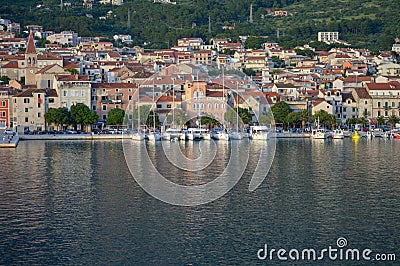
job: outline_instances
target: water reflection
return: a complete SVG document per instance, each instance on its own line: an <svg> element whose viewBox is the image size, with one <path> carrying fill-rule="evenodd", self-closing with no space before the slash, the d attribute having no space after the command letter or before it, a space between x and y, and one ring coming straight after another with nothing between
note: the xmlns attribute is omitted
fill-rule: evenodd
<svg viewBox="0 0 400 266"><path fill-rule="evenodd" d="M258 264L255 252L265 243L275 247L301 248L306 247L324 248L328 245L334 245L337 238L342 235L348 239L350 247L370 248L382 252L399 252L400 212L400 182L399 178L400 142L376 139L371 141L361 140L356 144L350 138L340 142L332 141L319 142L312 140L279 140L272 168L267 178L257 190L249 192L248 187L254 166L258 163L256 153L261 147L251 142L237 142L236 145L217 143L216 158L205 170L193 172L176 169L162 154L163 147L159 145L131 142L108 141L104 142L21 142L16 150L0 150L0 156L5 159L0 174L0 265L25 264L106 264L164 265L211 264L215 265ZM167 173L170 180L182 184L192 185L210 181L223 172L221 168L226 167L231 156L250 148L249 164L244 176L230 192L218 200L205 205L193 207L179 207L166 204L147 195L131 176L125 162L123 148L127 144L133 151L127 161L141 160L144 153L149 155L157 168ZM177 143L184 156L197 156L195 143ZM146 178L147 166L138 164L135 172ZM201 151L211 149L211 144L205 144ZM235 165L233 172L242 170L240 165ZM178 151L171 147L171 157ZM225 189L229 183L225 183L220 186ZM194 195L187 194L188 199Z"/></svg>

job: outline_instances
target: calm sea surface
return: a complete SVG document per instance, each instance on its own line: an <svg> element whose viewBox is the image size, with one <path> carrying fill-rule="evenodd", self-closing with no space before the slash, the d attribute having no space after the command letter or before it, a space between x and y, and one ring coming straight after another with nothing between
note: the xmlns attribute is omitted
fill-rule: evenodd
<svg viewBox="0 0 400 266"><path fill-rule="evenodd" d="M301 249L311 248L321 250L330 246L337 248L337 238L344 237L347 241L347 248L371 249L373 253L395 253L398 264L400 256L400 141L375 139L371 141L363 140L356 143L349 139L342 141L282 140L277 141L275 157L270 171L261 186L253 192L248 191L252 168L258 162L251 155L249 165L239 183L227 194L214 202L194 207L182 207L166 204L147 194L132 177L126 164L121 141L22 141L16 149L0 149L0 265L6 265L72 265L270 265L279 263L275 256L273 261L257 259L257 251L267 244L270 249ZM196 174L180 171L169 164L161 153L162 147L158 144L147 147L158 169L169 174L170 179L177 183L204 184L215 173L221 172L226 165L229 144L217 145L221 151L207 170ZM195 154L199 144L180 143L187 156ZM354 262L334 261L326 259L314 265L349 265ZM244 140L240 145L258 146ZM293 265L295 262L286 262L281 265ZM307 264L302 260L298 265Z"/></svg>

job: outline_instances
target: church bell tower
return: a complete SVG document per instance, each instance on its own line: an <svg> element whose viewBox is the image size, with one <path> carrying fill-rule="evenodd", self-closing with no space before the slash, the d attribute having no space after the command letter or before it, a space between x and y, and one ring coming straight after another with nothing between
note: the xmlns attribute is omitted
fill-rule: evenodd
<svg viewBox="0 0 400 266"><path fill-rule="evenodd" d="M37 54L36 48L32 32L31 30L29 37L25 54L25 85L36 85L35 74L36 73L38 69Z"/></svg>

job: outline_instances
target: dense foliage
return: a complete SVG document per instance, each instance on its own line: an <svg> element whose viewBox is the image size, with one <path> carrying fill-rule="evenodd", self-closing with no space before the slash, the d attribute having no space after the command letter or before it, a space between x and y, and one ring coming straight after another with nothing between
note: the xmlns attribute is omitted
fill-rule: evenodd
<svg viewBox="0 0 400 266"><path fill-rule="evenodd" d="M339 31L341 39L345 40L358 47L364 47L372 49L389 49L395 38L400 36L398 9L398 2L390 0L355 0L351 1L341 0L330 1L320 0L177 0L177 5L159 4L149 0L126 0L122 6L100 5L96 0L92 9L83 8L82 0L70 0L73 6L60 8L60 0L2 0L0 7L0 16L20 23L24 26L30 24L36 24L43 25L46 30L53 30L57 32L64 30L74 30L81 36L87 36L102 35L109 38L116 33L122 33L132 34L135 45L142 45L146 41L149 48L174 46L178 38L196 36L208 40L213 37L228 37L234 40L243 35L263 36L268 35L271 40L277 41L285 47L293 47L299 44L317 40L317 31ZM280 9L287 10L290 14L286 16L273 16L267 12L272 8L276 10ZM249 23L250 4L253 3L253 23ZM112 11L105 21L98 18L106 16L108 11ZM211 21L211 33L208 26L209 16ZM223 29L223 26L231 26L235 29ZM257 45L257 42L253 42L250 46Z"/></svg>

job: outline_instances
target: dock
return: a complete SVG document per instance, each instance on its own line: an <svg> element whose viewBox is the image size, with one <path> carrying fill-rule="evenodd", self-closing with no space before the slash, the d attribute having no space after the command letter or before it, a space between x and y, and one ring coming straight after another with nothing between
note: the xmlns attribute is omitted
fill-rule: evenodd
<svg viewBox="0 0 400 266"><path fill-rule="evenodd" d="M279 138L291 138L289 139L296 138L309 138L312 136L308 133L295 133L284 132L280 133L276 133L272 134L272 137Z"/></svg>

